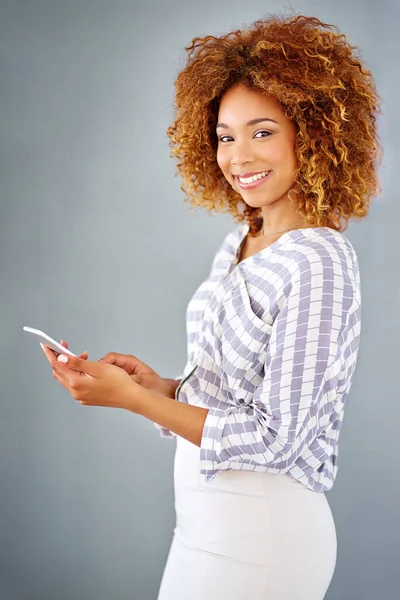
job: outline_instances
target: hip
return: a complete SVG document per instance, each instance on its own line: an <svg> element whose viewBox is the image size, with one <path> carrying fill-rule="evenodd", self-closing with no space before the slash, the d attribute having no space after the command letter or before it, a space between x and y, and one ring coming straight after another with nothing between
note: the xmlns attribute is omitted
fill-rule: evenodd
<svg viewBox="0 0 400 600"><path fill-rule="evenodd" d="M324 493L314 492L298 481L285 474L276 474L241 470L219 471L213 480L206 483L204 475L200 473L200 448L178 436L174 465L174 484L176 519L175 532L188 547L231 560L266 566L281 556L290 560L289 555L300 564L309 564L322 559L333 569L336 561L337 542L335 524L330 506Z"/></svg>

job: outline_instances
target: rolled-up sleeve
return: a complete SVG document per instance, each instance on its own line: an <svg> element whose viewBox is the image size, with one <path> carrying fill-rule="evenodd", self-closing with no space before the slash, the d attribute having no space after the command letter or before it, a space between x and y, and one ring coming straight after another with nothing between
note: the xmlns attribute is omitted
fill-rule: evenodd
<svg viewBox="0 0 400 600"><path fill-rule="evenodd" d="M338 395L338 389L343 372L346 349L354 338L352 328L357 326L358 319L350 316L358 314L359 304L356 281L340 268L340 263L314 259L297 272L295 279L290 286L274 322L266 350L263 380L250 396L244 390L240 399L240 388L236 395L236 405L225 409L211 407L206 418L201 441L201 469L210 481L219 470L229 469L232 463L243 463L242 467L252 470L259 465L266 471L285 473L292 467L304 449L319 435L327 425Z"/></svg>

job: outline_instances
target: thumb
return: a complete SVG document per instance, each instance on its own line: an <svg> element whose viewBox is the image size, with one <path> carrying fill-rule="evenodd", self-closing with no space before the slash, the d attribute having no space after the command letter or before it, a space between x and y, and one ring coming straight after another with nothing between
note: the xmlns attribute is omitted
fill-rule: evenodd
<svg viewBox="0 0 400 600"><path fill-rule="evenodd" d="M101 363L114 364L115 362L115 357L113 356L105 356L98 360L97 362Z"/></svg>
<svg viewBox="0 0 400 600"><path fill-rule="evenodd" d="M77 357L74 357L63 354L60 354L57 359L59 363L65 364L69 369L81 372L86 373L94 377L99 377L101 367L98 363Z"/></svg>

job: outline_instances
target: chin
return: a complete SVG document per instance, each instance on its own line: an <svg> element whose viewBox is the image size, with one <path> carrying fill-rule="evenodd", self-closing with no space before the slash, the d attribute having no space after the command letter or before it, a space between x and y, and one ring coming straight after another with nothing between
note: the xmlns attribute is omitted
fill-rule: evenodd
<svg viewBox="0 0 400 600"><path fill-rule="evenodd" d="M264 208L262 207L266 206L265 201L264 203L260 202L259 203L255 202L249 202L244 199L243 199L246 205L252 208L259 209Z"/></svg>
<svg viewBox="0 0 400 600"><path fill-rule="evenodd" d="M249 206L253 208L262 208L267 206L271 206L281 201L287 201L287 193L284 189L284 191L266 195L247 192L241 193L242 198L245 203Z"/></svg>
<svg viewBox="0 0 400 600"><path fill-rule="evenodd" d="M272 198L272 199L261 198L261 197L257 198L255 195L251 196L249 195L251 194L242 194L242 198L245 203L249 206L253 208L262 208L262 207L274 204L277 199Z"/></svg>

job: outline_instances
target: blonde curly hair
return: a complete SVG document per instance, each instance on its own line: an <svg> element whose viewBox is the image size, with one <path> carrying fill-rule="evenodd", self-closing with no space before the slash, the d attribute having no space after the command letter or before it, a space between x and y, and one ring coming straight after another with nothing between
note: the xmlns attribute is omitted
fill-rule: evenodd
<svg viewBox="0 0 400 600"><path fill-rule="evenodd" d="M249 29L233 31L219 37L194 38L186 50L188 56L186 65L175 80L175 118L167 133L170 139L171 156L178 159L177 172L184 179L181 188L192 207L202 206L208 211L229 212L237 223L247 220L250 235L256 235L262 226L261 209L248 206L226 180L216 161L218 139L215 131L221 97L233 84L242 83L251 89L261 90L278 101L284 113L295 125L297 167L294 174L295 190L298 194L297 210L309 226L329 226L339 231L345 230L351 217L361 219L367 215L372 197L381 192L377 175L378 160L382 154L377 132L376 115L381 114L380 101L371 72L362 64L357 47L351 46L335 26L321 22L318 18L301 15L286 17L274 14L255 22Z"/></svg>

